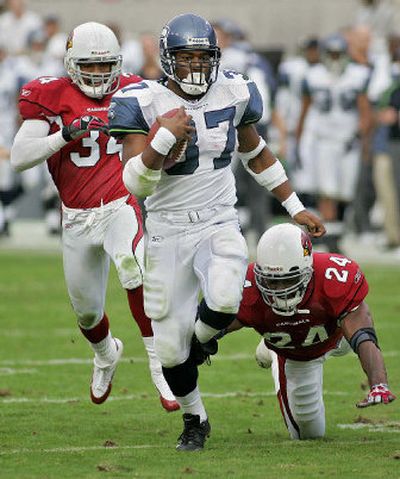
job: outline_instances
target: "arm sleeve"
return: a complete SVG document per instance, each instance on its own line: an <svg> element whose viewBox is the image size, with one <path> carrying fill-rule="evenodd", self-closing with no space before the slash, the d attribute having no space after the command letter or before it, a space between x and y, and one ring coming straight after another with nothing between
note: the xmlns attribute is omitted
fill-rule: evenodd
<svg viewBox="0 0 400 479"><path fill-rule="evenodd" d="M61 131L48 135L50 127L46 120L25 120L21 126L15 138L11 151L11 165L18 171L23 171L32 167L46 160L68 143L62 137Z"/></svg>
<svg viewBox="0 0 400 479"><path fill-rule="evenodd" d="M262 118L263 112L263 101L261 96L255 83L250 81L247 85L249 92L249 99L246 108L244 112L239 126L242 126L258 122Z"/></svg>
<svg viewBox="0 0 400 479"><path fill-rule="evenodd" d="M122 98L120 97L113 97L108 114L110 135L116 137L120 137L130 133L147 135L150 129L145 119L137 98L133 97Z"/></svg>

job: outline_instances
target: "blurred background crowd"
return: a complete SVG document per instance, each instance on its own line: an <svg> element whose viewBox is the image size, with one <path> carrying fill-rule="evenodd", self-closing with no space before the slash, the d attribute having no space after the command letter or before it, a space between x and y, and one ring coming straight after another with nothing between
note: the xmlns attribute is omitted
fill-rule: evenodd
<svg viewBox="0 0 400 479"><path fill-rule="evenodd" d="M327 225L328 234L323 241L329 250L340 252L343 235L351 234L361 244L400 255L400 210L399 205L400 183L400 25L395 22L400 4L387 0L357 0L351 19L325 34L304 28L301 35L290 45L254 45L247 23L230 17L227 10L223 16L181 6L181 13L191 10L206 16L215 27L222 52L221 68L240 72L250 77L257 85L264 101L264 115L258 126L260 132L283 163L296 190L306 206L315 209ZM9 165L9 151L18 126L17 99L23 84L39 76L61 76L65 74L63 62L67 32L74 25L58 11L49 11L40 1L0 0L0 240L13 237L13 223L23 218L42 218L49 235L59 235L59 204L57 194L44 164L17 175ZM235 162L231 165L237 175L239 206L242 225L251 247L268 226L284 213L279 204L260 187ZM162 76L158 52L158 34L164 21L157 22L154 31L128 31L113 20L108 23L120 40L124 61L124 70L138 74L147 79L157 79ZM109 8L118 5L118 0L103 0L100 4ZM92 20L107 22L94 16Z"/></svg>

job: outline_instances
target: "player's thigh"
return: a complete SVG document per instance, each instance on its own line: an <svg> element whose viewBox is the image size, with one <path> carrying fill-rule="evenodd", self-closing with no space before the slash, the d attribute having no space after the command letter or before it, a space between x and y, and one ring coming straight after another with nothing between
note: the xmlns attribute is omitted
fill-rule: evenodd
<svg viewBox="0 0 400 479"><path fill-rule="evenodd" d="M315 143L315 161L317 189L319 194L330 198L334 198L338 197L341 188L339 172L340 168L339 163L341 154L343 154L342 148L340 143L324 138Z"/></svg>
<svg viewBox="0 0 400 479"><path fill-rule="evenodd" d="M338 161L341 188L340 191L340 199L344 201L349 202L353 200L355 194L357 182L359 176L360 168L360 160L361 162L360 150L358 146L356 146L344 154L342 154Z"/></svg>
<svg viewBox="0 0 400 479"><path fill-rule="evenodd" d="M80 322L83 326L90 326L94 324L103 316L104 309L107 281L109 270L109 258L100 246L93 246L84 236L75 234L74 228L63 230L63 256L64 272L69 295L74 310L77 315Z"/></svg>
<svg viewBox="0 0 400 479"><path fill-rule="evenodd" d="M167 230L148 228L149 239L146 249L146 259L144 279L144 305L146 313L152 320L155 349L162 364L167 367L172 367L185 361L189 355L191 339L194 331L194 323L198 304L199 282L193 270L193 246L190 241L185 241L184 237L169 236Z"/></svg>
<svg viewBox="0 0 400 479"><path fill-rule="evenodd" d="M248 252L246 243L241 233L236 225L231 224L219 228L207 237L203 239L196 254L194 262L194 268L196 273L199 278L204 298L209 308L215 311L219 311L229 313L237 313L242 296L242 292L247 268L248 256Z"/></svg>
<svg viewBox="0 0 400 479"><path fill-rule="evenodd" d="M289 406L295 420L300 428L300 438L320 437L324 434L325 428L325 414L322 391L323 381L323 358L310 361L298 361L286 360L285 365L286 387L287 391Z"/></svg>
<svg viewBox="0 0 400 479"><path fill-rule="evenodd" d="M143 281L144 265L144 244L142 220L140 211L132 205L125 204L114 213L112 213L112 217L107 226L104 238L104 248L112 260L115 265L120 282L123 288L128 289L134 289L141 285Z"/></svg>

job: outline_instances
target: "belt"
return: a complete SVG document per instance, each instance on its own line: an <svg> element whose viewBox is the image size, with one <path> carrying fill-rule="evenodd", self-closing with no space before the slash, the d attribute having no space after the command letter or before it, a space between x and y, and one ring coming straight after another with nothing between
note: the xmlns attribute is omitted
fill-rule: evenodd
<svg viewBox="0 0 400 479"><path fill-rule="evenodd" d="M158 213L159 217L174 223L195 223L207 221L216 215L218 210L215 208L211 208L209 209L197 210L193 210L178 212L162 212Z"/></svg>

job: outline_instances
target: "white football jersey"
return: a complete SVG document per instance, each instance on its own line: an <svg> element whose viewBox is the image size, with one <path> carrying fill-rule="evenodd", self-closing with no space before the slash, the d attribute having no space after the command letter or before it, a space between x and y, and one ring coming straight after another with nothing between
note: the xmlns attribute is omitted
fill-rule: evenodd
<svg viewBox="0 0 400 479"><path fill-rule="evenodd" d="M162 172L162 177L154 193L146 199L145 206L148 211L177 211L198 210L221 205L230 206L236 204L236 190L234 177L230 165L231 160L236 148L236 127L256 122L262 117L262 100L255 84L241 75L230 71L220 72L216 82L212 84L208 91L201 99L194 101L187 101L174 93L159 82L146 80L138 84L127 86L116 93L113 97L109 110L110 133L116 137L131 133L147 134L158 116L183 105L187 113L191 115L195 130L182 161Z"/></svg>
<svg viewBox="0 0 400 479"><path fill-rule="evenodd" d="M7 59L0 63L0 145L7 147L11 147L16 132L17 110L17 101L19 89L19 81L18 74L11 59Z"/></svg>
<svg viewBox="0 0 400 479"><path fill-rule="evenodd" d="M339 140L345 141L354 137L358 130L359 114L357 106L357 97L361 94L366 92L370 76L370 69L366 66L350 62L346 67L343 73L338 77L328 70L324 64L320 63L313 66L307 71L303 87L305 93L311 96L312 104L309 111L311 118L307 125L320 137L330 137L334 135Z"/></svg>
<svg viewBox="0 0 400 479"><path fill-rule="evenodd" d="M302 100L302 86L306 73L310 67L305 58L299 56L286 59L280 64L278 72L279 84L275 101L275 105L278 111L284 119L289 132L294 132L298 122L301 110Z"/></svg>

